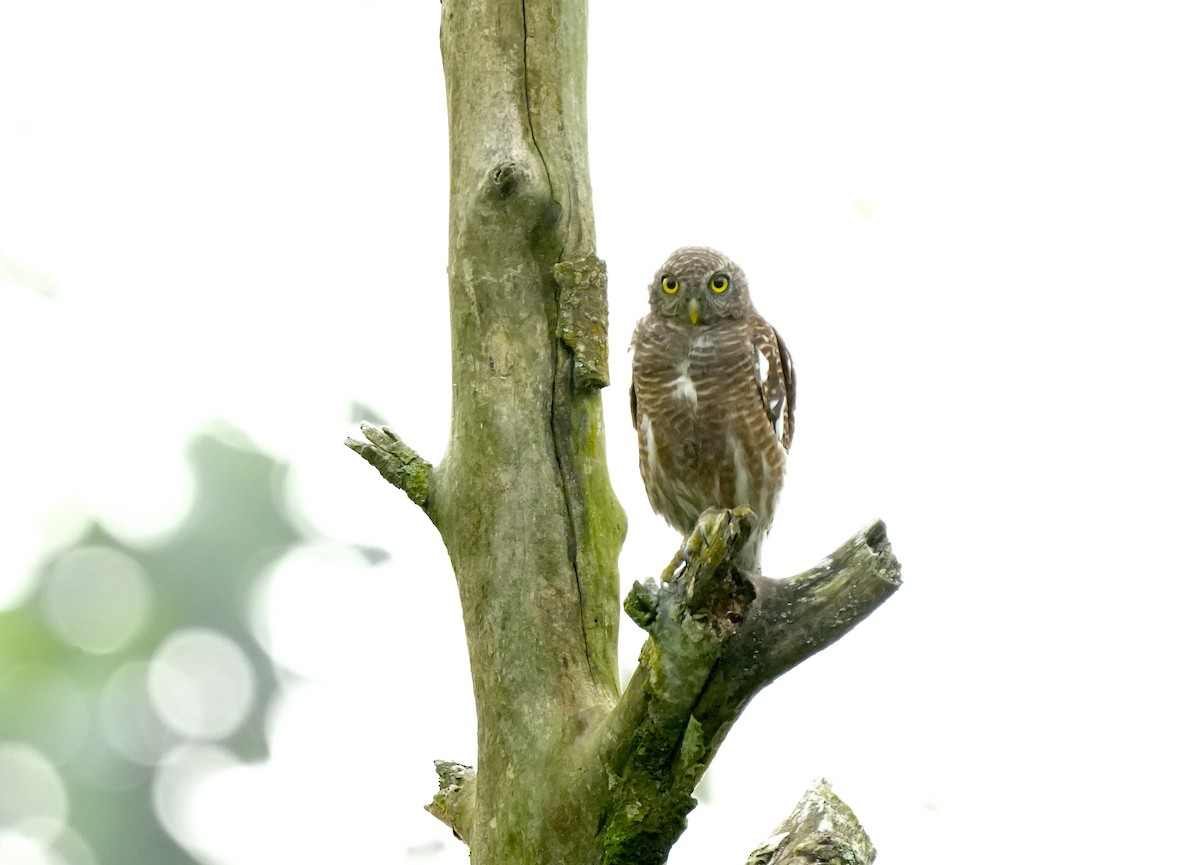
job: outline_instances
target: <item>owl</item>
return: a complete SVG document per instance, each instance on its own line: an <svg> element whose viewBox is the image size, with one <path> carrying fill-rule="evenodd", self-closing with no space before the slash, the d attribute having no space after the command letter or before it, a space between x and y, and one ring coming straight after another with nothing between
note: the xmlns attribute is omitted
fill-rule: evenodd
<svg viewBox="0 0 1200 865"><path fill-rule="evenodd" d="M650 312L637 323L632 340L631 411L639 442L641 474L652 508L683 534L691 533L700 514L710 507L730 508L748 504L760 520L736 563L744 570L758 571L762 541L771 526L794 430L795 380L790 356L777 331L754 309L744 271L725 255L706 247L684 247L671 254L649 286Z"/></svg>

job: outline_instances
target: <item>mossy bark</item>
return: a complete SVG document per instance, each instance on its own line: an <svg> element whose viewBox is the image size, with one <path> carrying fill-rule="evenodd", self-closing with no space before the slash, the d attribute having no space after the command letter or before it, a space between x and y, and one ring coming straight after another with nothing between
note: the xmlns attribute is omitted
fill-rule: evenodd
<svg viewBox="0 0 1200 865"><path fill-rule="evenodd" d="M439 762L440 790L428 808L470 846L473 865L662 863L694 806L693 790L734 720L758 688L848 631L897 588L899 572L880 523L854 538L820 569L783 582L740 573L732 563L756 519L746 508L706 513L671 565L671 581L636 584L625 609L649 634L637 671L623 694L617 681L618 554L627 526L608 479L599 391L608 381L606 274L596 254L585 144L586 3L580 0L442 0L442 37L451 148L449 260L453 410L450 445L440 465L431 466L388 429L363 424L366 442L346 442L422 508L439 530L456 574L468 642L478 725L478 768Z"/></svg>
<svg viewBox="0 0 1200 865"><path fill-rule="evenodd" d="M586 6L580 2L444 0L442 40L451 143L449 275L454 393L451 444L429 487L429 512L441 532L457 576L469 645L479 730L471 850L474 863L595 862L595 833L578 831L583 822L594 821L604 787L597 767L580 757L574 745L616 699L617 556L626 529L607 476L602 413L595 366L605 355L606 293L573 291L576 285L603 284L604 269L596 257L586 153ZM582 321L600 322L598 337L590 335L592 373L583 376L562 331ZM563 316L563 290L572 295L572 316Z"/></svg>

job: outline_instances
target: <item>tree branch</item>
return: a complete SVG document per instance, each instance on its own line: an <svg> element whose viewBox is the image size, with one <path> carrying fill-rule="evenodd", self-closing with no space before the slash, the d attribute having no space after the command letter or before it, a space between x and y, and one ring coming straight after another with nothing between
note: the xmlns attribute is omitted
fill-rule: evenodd
<svg viewBox="0 0 1200 865"><path fill-rule="evenodd" d="M430 803L424 807L427 811L449 827L457 837L470 847L474 821L475 803L475 771L472 767L452 762L436 760L434 764L439 778L439 789Z"/></svg>
<svg viewBox="0 0 1200 865"><path fill-rule="evenodd" d="M611 795L605 822L604 862L659 865L686 824L686 816L696 804L691 794L698 779L695 770L703 759L703 737L691 711L720 657L723 643L733 635L753 597L753 587L731 563L751 535L758 518L747 508L706 510L680 551L682 566L671 581L661 584L653 579L634 585L625 602L626 613L649 634L632 679L599 732L598 750L609 780Z"/></svg>
<svg viewBox="0 0 1200 865"><path fill-rule="evenodd" d="M756 601L736 634L729 641L693 713L704 730L706 761L714 754L721 741L755 693L782 674L841 638L891 596L901 584L900 566L891 549L883 521L876 521L853 536L815 567L793 577L777 580L754 575L749 578L756 592Z"/></svg>
<svg viewBox="0 0 1200 865"><path fill-rule="evenodd" d="M392 484L405 492L412 501L428 513L428 501L430 477L435 468L404 443L389 426L379 428L365 421L359 426L368 441L362 442L352 438L345 439L346 446L357 453L378 470L381 475Z"/></svg>
<svg viewBox="0 0 1200 865"><path fill-rule="evenodd" d="M612 797L606 821L605 863L662 863L695 804L691 794L727 732L754 694L777 676L839 639L891 595L899 585L899 567L880 521L855 535L815 568L783 581L743 574L733 563L757 521L748 508L707 511L684 543L670 582L635 583L625 602L626 613L649 634L633 678L599 732L598 750L607 771Z"/></svg>
<svg viewBox="0 0 1200 865"><path fill-rule="evenodd" d="M806 792L790 816L777 826L771 837L753 851L747 861L747 865L870 865L877 855L874 846L848 805L833 793L828 782L822 779Z"/></svg>

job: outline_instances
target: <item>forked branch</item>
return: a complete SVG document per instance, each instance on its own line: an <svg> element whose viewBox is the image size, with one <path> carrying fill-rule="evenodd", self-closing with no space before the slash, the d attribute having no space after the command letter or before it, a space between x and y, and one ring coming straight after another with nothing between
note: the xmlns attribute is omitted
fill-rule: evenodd
<svg viewBox="0 0 1200 865"><path fill-rule="evenodd" d="M815 567L793 577L778 580L751 575L757 599L736 634L726 644L721 657L693 712L704 732L705 749L709 758L755 693L782 674L841 638L880 606L901 585L900 564L894 556L884 523L877 520L853 536Z"/></svg>
<svg viewBox="0 0 1200 865"><path fill-rule="evenodd" d="M899 565L891 551L883 522L876 522L854 536L812 570L782 581L741 573L732 563L756 522L753 512L743 509L705 512L677 558L682 564L669 582L636 583L626 601L626 612L649 633L634 676L601 731L599 749L609 777L612 796L606 828L606 863L660 863L686 824L686 815L696 804L691 794L731 726L756 692L779 675L839 639L889 597L900 584Z"/></svg>
<svg viewBox="0 0 1200 865"><path fill-rule="evenodd" d="M428 512L429 480L434 467L405 444L389 426L377 427L366 421L359 426L368 442L364 442L348 437L344 443L375 467L386 480L406 493L413 502Z"/></svg>

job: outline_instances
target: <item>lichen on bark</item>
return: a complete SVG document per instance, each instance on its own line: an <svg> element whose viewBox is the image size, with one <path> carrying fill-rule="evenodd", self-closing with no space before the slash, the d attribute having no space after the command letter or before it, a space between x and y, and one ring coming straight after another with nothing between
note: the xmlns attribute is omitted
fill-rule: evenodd
<svg viewBox="0 0 1200 865"><path fill-rule="evenodd" d="M560 287L559 303L560 313L559 335L572 352L574 360L574 386L580 389L599 389L609 385L608 358L608 324L607 275L604 263L593 255L580 261L560 262L554 268L555 279Z"/></svg>
<svg viewBox="0 0 1200 865"><path fill-rule="evenodd" d="M430 473L433 469L432 465L404 443L389 426L377 427L364 421L360 427L367 439L366 443L348 438L344 443L373 465L388 482L404 491L414 503L423 509L427 509Z"/></svg>
<svg viewBox="0 0 1200 865"><path fill-rule="evenodd" d="M875 847L850 807L834 794L828 781L822 779L814 784L805 794L790 815L778 825L770 837L751 853L745 865L872 865L876 855Z"/></svg>

